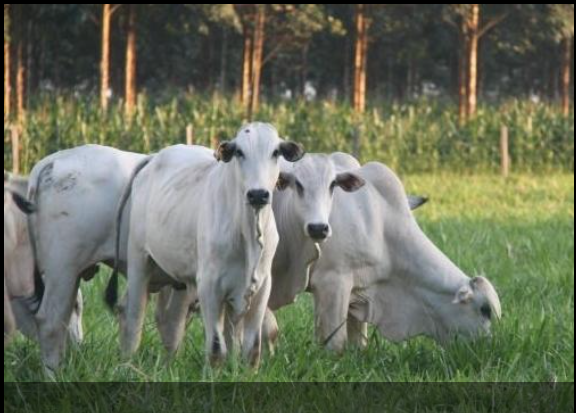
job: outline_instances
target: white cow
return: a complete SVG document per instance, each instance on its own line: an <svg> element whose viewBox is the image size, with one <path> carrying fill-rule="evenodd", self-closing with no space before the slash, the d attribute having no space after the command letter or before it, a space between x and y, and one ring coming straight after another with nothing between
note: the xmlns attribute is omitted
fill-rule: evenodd
<svg viewBox="0 0 576 413"><path fill-rule="evenodd" d="M294 164L281 160L281 170L291 171L281 174L278 186L281 191L291 185L301 196L297 199L279 193L274 203L274 212L280 221L285 222L285 217L299 216L303 218L292 222L296 226L288 231L279 233L282 247L275 256L273 268L272 299L275 309L293 302L297 294L306 289L308 267L317 257L318 252L315 245L331 235L331 228L328 221L332 205L332 193L339 187L343 191L341 196L346 197L345 192L355 192L364 185L364 180L350 172L360 168L359 162L352 156L342 153L336 153L329 155L306 155L303 160ZM165 341L171 344L171 348L178 349L186 323L186 316L191 315L189 310L197 298L192 289L186 293L173 290L165 290L162 294L166 315L157 321L160 329L167 325L171 329L163 335ZM263 334L272 353L278 332L278 327L273 313L269 310L266 314ZM367 324L356 322L350 318L348 329L353 333L367 330ZM419 207L427 199L415 196L408 196L408 202L411 209ZM304 178L303 182L309 187L305 196L302 184L291 174L293 166ZM364 335L355 333L354 338L360 342L364 340ZM295 240L290 237L295 234L302 235Z"/></svg>
<svg viewBox="0 0 576 413"><path fill-rule="evenodd" d="M121 312L121 337L123 354L128 357L135 352L140 342L147 293L170 282L197 286L202 316L205 328L206 352L212 365L225 359L232 340L229 336L225 337L225 320L235 328L242 325L242 352L252 365L258 365L261 351L261 329L270 291L270 272L278 238L273 212L270 204L280 171L278 163L280 156L291 162L299 160L303 154L301 147L294 143L281 140L272 125L253 123L241 128L233 141L221 143L215 155L207 148L178 146L162 150L135 178L132 187L126 189L132 193L132 212L128 250L128 281L127 304Z"/></svg>
<svg viewBox="0 0 576 413"><path fill-rule="evenodd" d="M4 178L4 287L5 345L15 329L17 329L29 338L36 340L38 337L35 318L33 310L34 303L29 300L35 294L35 284L34 275L35 269L34 258L29 236L27 219L26 215L34 212L35 208L24 197L28 188L28 180L20 177L13 177L5 173ZM69 333L71 340L75 343L80 343L83 337L82 322L82 297L79 291L74 310L69 325Z"/></svg>
<svg viewBox="0 0 576 413"><path fill-rule="evenodd" d="M135 168L146 156L138 154L125 152L103 146L87 145L50 155L35 166L30 176L29 198L38 211L29 218L39 269L45 283L45 291L37 317L43 362L48 370L54 370L59 366L65 347L65 332L74 308L74 302L81 279L88 280L96 274L96 264L103 262L111 265L115 257L116 211L122 192ZM125 268L125 251L123 248L120 255L120 267ZM126 241L126 232L121 228L123 246Z"/></svg>
<svg viewBox="0 0 576 413"><path fill-rule="evenodd" d="M402 184L393 172L382 164L373 162L359 168L355 161L337 153L331 156L310 155L294 165L282 165L281 185L292 189L275 195L274 206L280 240L274 264L272 291L269 304L271 309L277 309L294 301L296 295L306 290L312 291L314 298L317 337L329 350L342 351L349 338L358 345L366 345L366 322L375 325L384 336L396 342L417 335L429 335L442 343L455 334L472 337L488 331L492 320L500 318L501 310L498 295L488 280L482 277L469 278L442 253L422 232L413 216ZM337 187L358 190L352 194L346 194ZM268 322L274 324L274 317L269 313Z"/></svg>

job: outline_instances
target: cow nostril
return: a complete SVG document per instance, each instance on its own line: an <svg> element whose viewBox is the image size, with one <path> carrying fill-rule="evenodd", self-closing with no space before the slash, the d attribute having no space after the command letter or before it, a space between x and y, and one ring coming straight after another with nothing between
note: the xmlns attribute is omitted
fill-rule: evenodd
<svg viewBox="0 0 576 413"><path fill-rule="evenodd" d="M252 190L248 191L247 195L247 199L249 203L253 206L262 206L267 205L270 201L270 192L266 190L257 189L259 190Z"/></svg>
<svg viewBox="0 0 576 413"><path fill-rule="evenodd" d="M329 236L330 228L328 224L308 224L307 228L308 234L311 238L316 239L325 239Z"/></svg>

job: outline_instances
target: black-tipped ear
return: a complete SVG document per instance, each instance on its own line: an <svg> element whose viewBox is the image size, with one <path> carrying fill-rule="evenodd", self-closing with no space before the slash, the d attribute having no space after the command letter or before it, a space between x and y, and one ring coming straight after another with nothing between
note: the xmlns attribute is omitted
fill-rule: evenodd
<svg viewBox="0 0 576 413"><path fill-rule="evenodd" d="M220 143L220 144L215 152L215 157L218 161L222 161L226 163L231 161L234 155L236 148L236 144L233 142L225 141Z"/></svg>
<svg viewBox="0 0 576 413"><path fill-rule="evenodd" d="M429 200L427 197L411 195L408 195L408 200L409 206L411 210L415 210L427 203Z"/></svg>
<svg viewBox="0 0 576 413"><path fill-rule="evenodd" d="M294 180L294 176L292 174L284 172L281 172L278 179L276 187L277 190L282 191L286 189L292 184Z"/></svg>
<svg viewBox="0 0 576 413"><path fill-rule="evenodd" d="M363 187L367 183L364 179L355 174L349 172L345 172L337 175L336 180L336 185L343 189L344 191L349 192L354 192L358 190Z"/></svg>
<svg viewBox="0 0 576 413"><path fill-rule="evenodd" d="M305 151L302 145L289 141L287 141L280 144L280 151L285 160L289 162L295 162L300 160L305 155Z"/></svg>

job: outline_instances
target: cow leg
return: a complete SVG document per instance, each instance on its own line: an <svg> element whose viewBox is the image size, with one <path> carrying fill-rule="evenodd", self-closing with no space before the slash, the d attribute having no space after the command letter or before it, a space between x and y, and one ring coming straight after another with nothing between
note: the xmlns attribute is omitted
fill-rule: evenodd
<svg viewBox="0 0 576 413"><path fill-rule="evenodd" d="M61 360L66 348L68 328L78 291L79 285L79 280L76 275L76 270L63 268L59 270L55 269L46 269L45 274L45 292L41 307L37 316L38 330L43 362L49 373L54 371L59 367Z"/></svg>
<svg viewBox="0 0 576 413"><path fill-rule="evenodd" d="M367 348L368 342L368 325L366 322L362 322L354 318L350 315L347 322L347 332L349 341L353 346L358 348L362 350Z"/></svg>
<svg viewBox="0 0 576 413"><path fill-rule="evenodd" d="M211 365L215 367L222 364L226 358L227 354L227 347L224 332L224 324L225 308L222 298L218 292L215 282L200 274L199 277L198 291L202 316L205 330L205 340L206 354Z"/></svg>
<svg viewBox="0 0 576 413"><path fill-rule="evenodd" d="M279 330L276 318L272 310L268 309L267 308L263 324L262 333L263 342L264 340L267 345L270 355L274 355L277 342L278 338Z"/></svg>
<svg viewBox="0 0 576 413"><path fill-rule="evenodd" d="M76 299L74 303L73 309L69 326L69 339L73 346L79 346L82 342L84 338L83 324L83 297L80 287L77 293Z"/></svg>
<svg viewBox="0 0 576 413"><path fill-rule="evenodd" d="M266 276L263 284L260 289L252 299L250 307L243 320L244 324L243 333L243 356L249 362L252 367L256 368L260 365L262 342L262 328L267 309L268 301L271 289L271 276Z"/></svg>
<svg viewBox="0 0 576 413"><path fill-rule="evenodd" d="M120 321L121 351L123 358L128 359L136 352L140 344L145 315L145 310L148 298L148 288L150 277L150 264L148 256L141 251L133 249L129 252L128 279L128 284L126 306L121 310Z"/></svg>
<svg viewBox="0 0 576 413"><path fill-rule="evenodd" d="M156 311L156 323L164 346L169 354L175 354L180 346L185 334L186 326L192 315L189 310L191 306L197 298L196 289L189 285L186 290L179 291L169 287L163 288L158 295Z"/></svg>
<svg viewBox="0 0 576 413"><path fill-rule="evenodd" d="M329 350L340 353L344 350L347 340L347 319L351 293L352 289L352 282L335 272L329 272L325 273L316 273L311 286L314 298L315 310L315 324L317 337L321 344Z"/></svg>
<svg viewBox="0 0 576 413"><path fill-rule="evenodd" d="M240 321L234 320L233 314L233 310L231 306L227 306L225 311L224 324L224 333L227 349L229 354L233 354L233 356L236 356L237 350L241 348L241 344L243 339L243 322L241 319Z"/></svg>

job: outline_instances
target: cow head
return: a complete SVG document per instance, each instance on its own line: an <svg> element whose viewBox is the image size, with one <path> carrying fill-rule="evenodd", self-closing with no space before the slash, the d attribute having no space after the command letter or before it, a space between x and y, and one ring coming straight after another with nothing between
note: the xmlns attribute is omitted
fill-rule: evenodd
<svg viewBox="0 0 576 413"><path fill-rule="evenodd" d="M236 171L235 176L239 178L246 203L258 210L271 203L272 195L280 174L279 159L283 158L289 162L295 162L301 159L304 154L303 148L298 144L280 139L275 128L269 124L257 123L252 123L241 128L234 140L220 143L215 155L217 160L227 163Z"/></svg>
<svg viewBox="0 0 576 413"><path fill-rule="evenodd" d="M305 235L315 242L323 242L333 233L329 222L335 191L343 191L349 193L355 192L365 185L365 181L352 171L339 171L329 155L315 155L306 155L299 163L292 165L283 165L277 187L280 190L290 189L294 191L294 210L297 215Z"/></svg>
<svg viewBox="0 0 576 413"><path fill-rule="evenodd" d="M427 335L442 343L455 336L473 338L489 333L492 322L501 318L501 307L499 297L491 283L484 277L470 278L443 253L422 231L410 210L410 204L405 201L406 194L401 183L392 171L380 164L372 163L362 168L362 176L376 188L383 202L374 203L379 207L378 215L382 218L383 242L381 248L384 265L380 268L377 279L360 294L359 300L367 305L359 305L357 318L375 324L384 336L396 341L419 335Z"/></svg>

